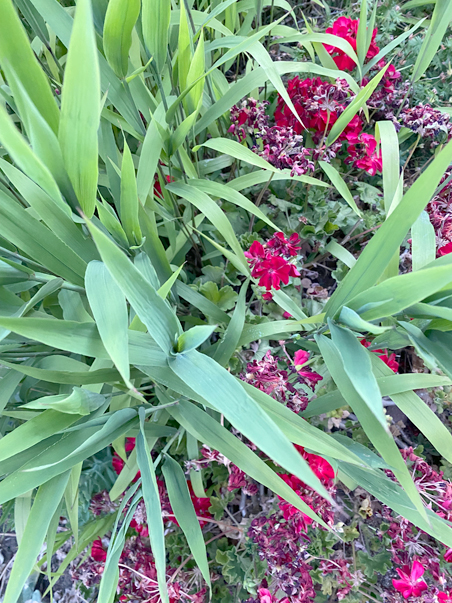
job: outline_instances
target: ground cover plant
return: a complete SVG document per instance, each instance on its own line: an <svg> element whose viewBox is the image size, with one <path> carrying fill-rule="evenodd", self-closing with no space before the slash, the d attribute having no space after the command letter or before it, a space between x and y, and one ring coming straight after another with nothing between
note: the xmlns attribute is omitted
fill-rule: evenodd
<svg viewBox="0 0 452 603"><path fill-rule="evenodd" d="M450 2L310 2L301 6L282 0L58 0L0 0L0 472L1 535L0 592L3 603L33 601L310 603L330 600L447 603L452 600L452 449L451 424L452 360L452 125L450 121Z"/></svg>

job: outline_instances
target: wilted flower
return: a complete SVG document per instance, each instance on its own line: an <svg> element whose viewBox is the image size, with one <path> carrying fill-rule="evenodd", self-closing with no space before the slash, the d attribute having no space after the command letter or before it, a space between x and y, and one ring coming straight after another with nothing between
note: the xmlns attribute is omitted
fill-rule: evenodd
<svg viewBox="0 0 452 603"><path fill-rule="evenodd" d="M440 110L432 108L429 104L423 104L421 103L411 108L404 109L400 115L400 120L403 125L424 138L436 139L442 132L445 136L445 138L449 138L452 126L449 115L441 112Z"/></svg>

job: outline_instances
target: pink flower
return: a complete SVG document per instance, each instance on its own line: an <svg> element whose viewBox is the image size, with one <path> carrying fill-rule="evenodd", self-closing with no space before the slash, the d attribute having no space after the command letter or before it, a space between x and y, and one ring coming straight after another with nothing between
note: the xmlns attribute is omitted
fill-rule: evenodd
<svg viewBox="0 0 452 603"><path fill-rule="evenodd" d="M91 552L90 554L93 559L98 562L105 562L105 561L107 557L107 551L104 550L101 539L99 538L92 542Z"/></svg>
<svg viewBox="0 0 452 603"><path fill-rule="evenodd" d="M259 588L258 591L259 599L259 603L273 603L278 600L274 598L268 589L263 588Z"/></svg>
<svg viewBox="0 0 452 603"><path fill-rule="evenodd" d="M444 560L449 563L452 563L452 548L449 548L444 555Z"/></svg>
<svg viewBox="0 0 452 603"><path fill-rule="evenodd" d="M452 603L452 591L451 589L448 593L444 592L438 592L438 595L437 595L440 602L441 603Z"/></svg>
<svg viewBox="0 0 452 603"><path fill-rule="evenodd" d="M285 311L283 314L283 318L288 319L293 318L291 314L290 313Z"/></svg>
<svg viewBox="0 0 452 603"><path fill-rule="evenodd" d="M272 288L276 290L280 290L280 281L287 285L289 281L289 276L299 276L298 272L294 266L290 264L282 257L275 256L263 261L255 272L255 276L260 278L259 285L265 287L268 291Z"/></svg>
<svg viewBox="0 0 452 603"><path fill-rule="evenodd" d="M297 350L294 355L294 363L295 367L304 365L308 360L310 355L308 351L302 350Z"/></svg>
<svg viewBox="0 0 452 603"><path fill-rule="evenodd" d="M423 591L428 589L428 586L425 581L421 579L425 571L425 569L419 561L414 560L411 570L406 564L402 569L395 569L401 578L392 580L394 588L401 593L404 598L407 599L412 596L418 597Z"/></svg>

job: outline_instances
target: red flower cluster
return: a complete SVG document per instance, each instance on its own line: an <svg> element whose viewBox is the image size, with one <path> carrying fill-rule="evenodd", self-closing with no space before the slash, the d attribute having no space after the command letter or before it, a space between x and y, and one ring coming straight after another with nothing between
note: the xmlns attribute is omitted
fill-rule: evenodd
<svg viewBox="0 0 452 603"><path fill-rule="evenodd" d="M287 285L290 277L298 277L300 274L293 264L289 261L291 257L296 256L299 249L299 234L293 233L287 241L282 232L278 232L268 242L263 245L259 241L254 241L249 250L245 254L252 270L251 276L259 279L259 286L265 287L266 292L262 297L267 300L272 300L271 289L279 290L281 281Z"/></svg>
<svg viewBox="0 0 452 603"><path fill-rule="evenodd" d="M376 349L378 350L372 350L372 352L379 354L379 358L395 373L397 373L399 368L399 364L396 360L395 352L389 355L387 350ZM365 338L360 341L364 347L368 348L371 344L371 342L366 340Z"/></svg>
<svg viewBox="0 0 452 603"><path fill-rule="evenodd" d="M332 27L326 29L326 33L335 35L349 42L355 52L357 49L357 35L359 24L359 19L355 20L345 17L340 17L333 23ZM332 57L338 68L342 70L353 70L355 66L355 62L343 51L335 46L325 45L326 50ZM366 55L366 60L369 60L378 54L379 50L375 43L375 38L378 30L375 28L372 33L371 43Z"/></svg>
<svg viewBox="0 0 452 603"><path fill-rule="evenodd" d="M301 134L305 128L311 130L315 142L320 142L325 134L329 132L352 98L352 93L346 81L339 78L334 84L324 81L319 77L302 80L297 76L288 81L287 91L301 120L302 124L296 118L283 98L279 95L274 116L276 126L292 128L296 134ZM343 134L344 139L345 134L353 132L357 134L362 130L362 123L359 116L355 116L347 126Z"/></svg>
<svg viewBox="0 0 452 603"><path fill-rule="evenodd" d="M310 79L300 80L298 76L288 81L288 93L303 124L300 124L282 97L278 95L278 101L275 113L275 125L283 127L291 127L296 133L301 133L303 126L311 131L312 137L315 142L320 144L351 100L351 91L346 81L338 79L335 85L322 81L320 77ZM367 171L372 176L382 169L382 161L381 152L377 150L377 142L375 137L363 131L363 122L359 116L355 115L334 144L333 157L337 154L343 140L348 143L348 155L345 161L360 169ZM313 155L313 159L327 159L328 148L316 151Z"/></svg>
<svg viewBox="0 0 452 603"><path fill-rule="evenodd" d="M347 134L347 141L350 143L348 147L348 156L345 160L345 163L352 163L356 167L364 170L372 176L382 171L382 158L381 151L377 151L377 142L375 137L364 132L362 132L357 135L353 134Z"/></svg>
<svg viewBox="0 0 452 603"><path fill-rule="evenodd" d="M126 462L122 459L115 451L112 460L112 466L115 472L119 475L124 467ZM130 453L135 447L136 443L134 438L126 438L125 449L126 453ZM139 471L134 478L133 482L137 482L141 475Z"/></svg>

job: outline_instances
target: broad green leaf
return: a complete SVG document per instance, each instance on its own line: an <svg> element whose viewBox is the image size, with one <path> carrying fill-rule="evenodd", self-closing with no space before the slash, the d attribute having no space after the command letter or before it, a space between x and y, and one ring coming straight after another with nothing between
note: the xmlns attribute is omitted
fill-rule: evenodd
<svg viewBox="0 0 452 603"><path fill-rule="evenodd" d="M186 353L197 348L209 338L216 329L216 325L211 326L203 325L198 325L182 333L179 337L177 343L177 353Z"/></svg>
<svg viewBox="0 0 452 603"><path fill-rule="evenodd" d="M85 279L86 294L103 344L128 387L133 387L130 383L130 374L128 340L128 313L126 301L124 294L116 283L105 265L101 262L94 261L89 264L86 272Z"/></svg>
<svg viewBox="0 0 452 603"><path fill-rule="evenodd" d="M170 502L172 509L179 524L186 538L191 552L210 590L211 589L210 576L206 550L203 535L191 498L183 470L177 462L166 454L162 470L164 476Z"/></svg>
<svg viewBox="0 0 452 603"><path fill-rule="evenodd" d="M26 210L0 190L0 235L15 245L29 256L53 273L78 286L83 286L83 277L87 264L65 243L37 219L33 218Z"/></svg>
<svg viewBox="0 0 452 603"><path fill-rule="evenodd" d="M389 431L382 426L379 420L375 420L375 414L364 401L353 386L345 371L340 352L332 341L323 335L318 335L316 339L323 358L333 379L346 400L353 410L365 432L376 449L383 458L393 469L394 474L406 492L412 502L422 517L426 518L426 511L409 471Z"/></svg>
<svg viewBox="0 0 452 603"><path fill-rule="evenodd" d="M234 352L239 347L239 343L243 330L245 322L246 304L246 293L250 282L247 279L242 285L236 307L222 339L221 340L215 352L214 359L222 366L227 367L230 359Z"/></svg>
<svg viewBox="0 0 452 603"><path fill-rule="evenodd" d="M123 117L125 122L130 124L136 131L144 134L144 129L143 124L137 109L130 96L127 92L122 82L118 79L102 54L98 53L98 60L100 69L102 92L108 92L108 97L112 103ZM69 46L73 21L68 11L56 0L28 0L35 6L39 13L65 46Z"/></svg>
<svg viewBox="0 0 452 603"><path fill-rule="evenodd" d="M140 0L109 0L105 17L103 33L103 44L105 55L110 66L118 77L123 78L127 75L128 69L128 58L129 52L132 42L132 31L138 18L140 10Z"/></svg>
<svg viewBox="0 0 452 603"><path fill-rule="evenodd" d="M359 467L341 463L340 468L357 483L363 488L396 512L396 514L406 518L412 523L447 546L452 546L452 531L449 525L432 510L427 508L425 517L419 513L406 491L382 472L377 470L369 471Z"/></svg>
<svg viewBox="0 0 452 603"><path fill-rule="evenodd" d="M61 100L61 115L58 135L66 169L81 207L87 217L91 219L95 208L98 173L98 139L97 132L100 121L100 77L95 36L92 20L91 0L78 0L66 63L64 82Z"/></svg>
<svg viewBox="0 0 452 603"><path fill-rule="evenodd" d="M339 193L352 209L359 217L362 217L362 212L358 208L345 182L340 174L330 163L323 161L318 161L320 166L326 174L336 189Z"/></svg>
<svg viewBox="0 0 452 603"><path fill-rule="evenodd" d="M443 458L452 463L452 435L445 425L427 404L413 390L400 393L395 393L389 396L397 406L431 443ZM372 354L372 364L376 376L390 376L392 372L390 368L379 358L377 354Z"/></svg>
<svg viewBox="0 0 452 603"><path fill-rule="evenodd" d="M137 190L138 196L142 204L145 205L147 197L151 192L151 190L154 185L154 179L163 144L163 140L157 124L166 127L164 105L160 104L152 117L150 124L148 126L141 150L137 173Z"/></svg>
<svg viewBox="0 0 452 603"><path fill-rule="evenodd" d="M10 68L13 67L18 77L32 101L55 133L58 129L58 109L47 78L40 66L29 42L27 34L22 25L11 0L1 0L0 9L2 16L0 27L0 64L7 78L15 98L16 96L15 80L9 81Z"/></svg>
<svg viewBox="0 0 452 603"><path fill-rule="evenodd" d="M191 60L188 73L186 79L186 85L189 89L188 95L184 99L188 115L196 111L202 98L204 87L205 58L204 45L204 38L203 31L201 30L196 49ZM197 82L193 86L193 82Z"/></svg>
<svg viewBox="0 0 452 603"><path fill-rule="evenodd" d="M146 325L152 337L166 354L173 349L176 339L181 334L181 328L177 318L165 301L161 299L153 287L117 246L104 234L89 222L88 226L97 246L102 259L112 276L127 298L142 322Z"/></svg>
<svg viewBox="0 0 452 603"><path fill-rule="evenodd" d="M246 147L235 141L223 138L215 138L193 148L193 151L197 151L202 146L227 154L235 158L265 170L279 174L287 174L287 178L289 179L325 187L327 185L318 179L307 176L290 176L290 170L280 170L269 163L264 159Z"/></svg>
<svg viewBox="0 0 452 603"><path fill-rule="evenodd" d="M17 603L26 581L36 562L46 535L49 525L54 513L62 498L70 474L66 472L52 479L40 487L37 493L26 525L21 543L16 554L4 597L4 603Z"/></svg>
<svg viewBox="0 0 452 603"><path fill-rule="evenodd" d="M363 250L355 266L343 279L325 307L326 314L333 317L341 306L347 303L349 299L365 291L374 285L382 274L403 241L410 228L432 197L440 180L452 159L452 140L439 154L432 163L411 186L401 201Z"/></svg>
<svg viewBox="0 0 452 603"><path fill-rule="evenodd" d="M105 397L101 395L82 388L74 387L70 394L62 394L50 396L46 396L39 398L21 406L21 408L38 409L36 410L52 409L61 413L75 415L77 419L81 416L88 415L102 406L105 401Z"/></svg>
<svg viewBox="0 0 452 603"><path fill-rule="evenodd" d="M75 546L78 547L79 539L79 524L78 520L79 510L79 484L83 463L81 462L73 467L71 471L64 495L66 507L72 531L74 535L75 542ZM52 550L49 544L47 541L47 551ZM60 519L58 515L58 521L57 525L58 527Z"/></svg>
<svg viewBox="0 0 452 603"><path fill-rule="evenodd" d="M391 396L412 390L451 385L452 381L447 377L431 374L413 373L397 375L392 374L387 377L379 377L377 380L382 396ZM308 409L300 413L301 416L308 418L337 409L348 404L338 389L327 394L321 396L310 402Z"/></svg>
<svg viewBox="0 0 452 603"><path fill-rule="evenodd" d="M16 389L23 377L22 374L18 373L15 370L11 370L2 376L2 386L0 389L0 413L3 411L10 399L13 395ZM6 362L2 360L2 365L7 366Z"/></svg>
<svg viewBox="0 0 452 603"><path fill-rule="evenodd" d="M452 4L447 0L436 0L435 5L430 24L419 52L414 66L411 80L413 83L418 81L425 72L436 54L452 18Z"/></svg>
<svg viewBox="0 0 452 603"><path fill-rule="evenodd" d="M382 161L383 169L382 173L383 179L384 203L386 214L388 217L399 201L395 199L399 184L400 174L399 143L394 124L389 121L382 121L376 123L376 137L381 143Z"/></svg>
<svg viewBox="0 0 452 603"><path fill-rule="evenodd" d="M177 73L178 72L179 87L181 91L185 90L187 83L187 78L190 67L190 64L192 55L190 41L190 35L187 15L184 0L180 4L180 17L178 37Z"/></svg>
<svg viewBox="0 0 452 603"><path fill-rule="evenodd" d="M363 107L374 91L384 75L389 65L386 65L383 69L379 71L367 85L363 88L361 90L351 102L333 125L327 139L327 143L330 145L338 138L348 124L359 111Z"/></svg>
<svg viewBox="0 0 452 603"><path fill-rule="evenodd" d="M368 332L376 335L381 334L388 330L391 327L380 327L362 319L357 313L346 306L343 306L339 315L339 321L354 330L360 332Z"/></svg>
<svg viewBox="0 0 452 603"><path fill-rule="evenodd" d="M434 229L427 212L423 211L414 223L411 229L412 247L412 268L413 272L417 271L434 261L436 256L436 241Z"/></svg>
<svg viewBox="0 0 452 603"><path fill-rule="evenodd" d="M362 0L361 5L358 28L356 39L356 52L361 69L365 61L366 56L369 46L367 43L367 13L368 7L367 0Z"/></svg>
<svg viewBox="0 0 452 603"><path fill-rule="evenodd" d="M28 518L31 510L31 506L32 498L33 491L31 490L23 495L16 498L14 502L14 529L16 537L17 543L20 546L23 536Z"/></svg>
<svg viewBox="0 0 452 603"><path fill-rule="evenodd" d="M96 358L110 358L102 343L98 330L94 323L80 323L73 321L37 318L10 318L0 317L0 326L26 337L38 341L55 348ZM165 356L155 342L146 334L135 331L129 331L129 356L131 364L147 363L151 365L160 366L165 365ZM98 381L90 381L95 384ZM93 375L93 379L98 378Z"/></svg>
<svg viewBox="0 0 452 603"><path fill-rule="evenodd" d="M294 495L294 491L264 462L241 441L208 414L196 406L186 401L182 401L177 405L168 409L171 415L189 432L200 441L217 450L241 469L249 476L267 487L313 519L325 526L312 510L301 498ZM300 472L310 473L310 469L299 454Z"/></svg>
<svg viewBox="0 0 452 603"><path fill-rule="evenodd" d="M131 246L140 245L142 241L142 235L140 227L138 214L139 206L134 164L130 150L124 138L124 148L121 172L121 185L120 212L121 222L129 242Z"/></svg>
<svg viewBox="0 0 452 603"><path fill-rule="evenodd" d="M345 39L332 34L322 33L310 33L306 34L296 34L292 36L288 36L284 38L285 43L293 42L297 41L300 45L304 45L306 42L311 43L316 43L329 45L340 49L356 63L359 64L358 58L351 44Z"/></svg>
<svg viewBox="0 0 452 603"><path fill-rule="evenodd" d="M137 459L142 478L143 496L147 514L149 529L149 535L157 572L157 578L160 596L163 603L168 603L169 600L166 582L166 561L164 528L158 487L153 463L145 436L144 427L144 409L140 407L140 432L137 438Z"/></svg>
<svg viewBox="0 0 452 603"><path fill-rule="evenodd" d="M328 251L334 256L339 259L347 266L351 269L356 263L356 258L344 247L338 243L332 238L328 244L325 248Z"/></svg>
<svg viewBox="0 0 452 603"><path fill-rule="evenodd" d="M230 222L225 214L211 198L205 193L187 184L180 182L174 182L167 185L168 190L187 200L203 213L216 228L221 235L227 242L236 255L245 273L249 273L249 267L233 228Z"/></svg>
<svg viewBox="0 0 452 603"><path fill-rule="evenodd" d="M375 65L395 48L408 38L424 23L426 19L424 18L416 22L414 26L409 30L404 32L381 49L380 52L367 63L364 66L363 71L363 75L366 75ZM421 0L424 5L430 1L428 0L425 1ZM409 2L403 5L405 8Z"/></svg>
<svg viewBox="0 0 452 603"><path fill-rule="evenodd" d="M211 196L226 200L244 209L258 218L263 221L276 231L280 230L256 205L236 190L230 186L217 182L209 180L196 180L190 180L188 184L202 191ZM263 181L267 181L272 174L267 172Z"/></svg>
<svg viewBox="0 0 452 603"><path fill-rule="evenodd" d="M218 323L227 323L230 321L230 317L214 303L194 289L177 279L175 286L178 295L197 308L206 316Z"/></svg>
<svg viewBox="0 0 452 603"><path fill-rule="evenodd" d="M301 470L299 455L281 431L261 408L254 401L228 371L221 367L212 359L193 350L184 354L179 354L168 359L168 363L172 371L194 391L225 416L235 428L284 468L291 472L307 483L305 472ZM316 479L309 482L321 495L327 497L325 490ZM248 420L250 416L254 417L253 421Z"/></svg>
<svg viewBox="0 0 452 603"><path fill-rule="evenodd" d="M347 304L352 309L359 313L364 320L370 321L393 315L418 302L441 289L452 281L452 266L448 265L443 266L433 263L433 267L426 267L419 271L396 276L386 280L351 299Z"/></svg>
<svg viewBox="0 0 452 603"><path fill-rule="evenodd" d="M171 0L142 0L142 18L143 36L145 44L150 56L153 57L153 64L156 69L158 78L162 71L166 61L168 49L168 41L171 12Z"/></svg>
<svg viewBox="0 0 452 603"><path fill-rule="evenodd" d="M24 172L46 192L57 204L64 206L59 189L50 171L32 150L19 131L15 126L11 117L3 106L0 104L0 141L12 159L19 167Z"/></svg>
<svg viewBox="0 0 452 603"><path fill-rule="evenodd" d="M370 357L370 352L362 345L351 331L347 329L336 325L329 319L328 324L330 330L333 343L340 354L345 372L354 388L366 405L368 409L379 423L385 432L390 433L383 407L382 398L376 379L372 371L372 365Z"/></svg>

